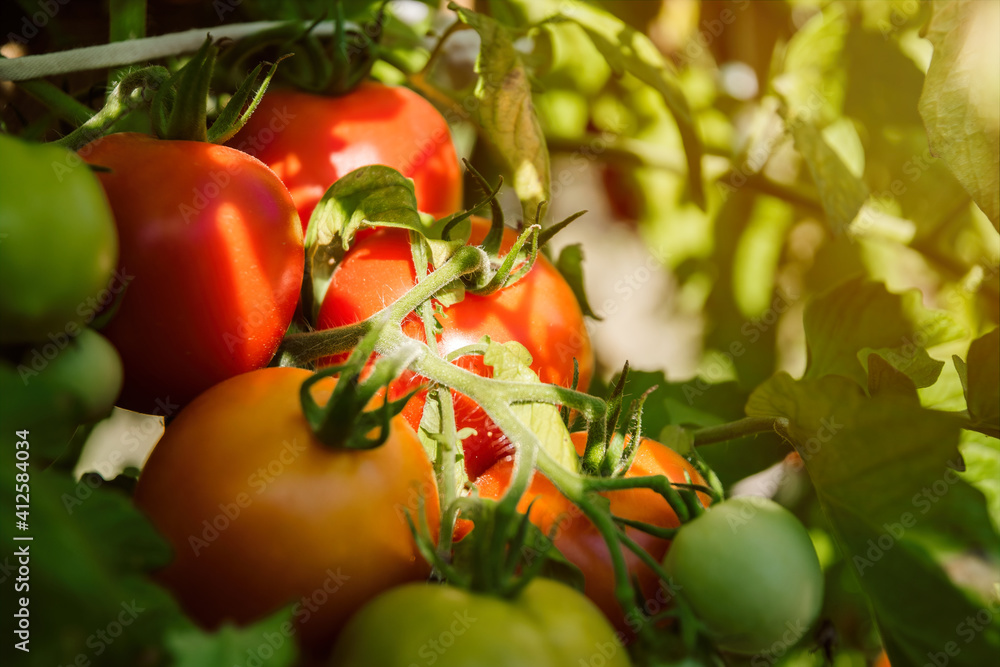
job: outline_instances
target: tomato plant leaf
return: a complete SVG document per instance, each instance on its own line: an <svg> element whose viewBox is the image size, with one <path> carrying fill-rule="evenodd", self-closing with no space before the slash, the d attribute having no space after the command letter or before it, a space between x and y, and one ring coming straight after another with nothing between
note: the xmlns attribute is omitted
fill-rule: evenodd
<svg viewBox="0 0 1000 667"><path fill-rule="evenodd" d="M868 392L870 396L874 396L888 393L907 396L913 399L919 400L916 386L913 380L904 373L896 368L882 356L875 352L868 352L862 351L859 355L860 360L865 364L868 375Z"/></svg>
<svg viewBox="0 0 1000 667"><path fill-rule="evenodd" d="M313 211L305 236L306 255L305 276L303 283L303 301L310 310L310 314L315 317L329 285L335 261L343 255L357 231L365 226L390 226L423 231L424 227L417 209L413 182L392 168L380 164L361 168L347 174L331 185Z"/></svg>
<svg viewBox="0 0 1000 667"><path fill-rule="evenodd" d="M994 329L989 333L973 341L969 350L967 363L955 355L953 360L958 371L966 398L969 415L974 429L996 438L1000 438L1000 369L1000 329Z"/></svg>
<svg viewBox="0 0 1000 667"><path fill-rule="evenodd" d="M748 400L747 415L788 417L788 436L803 459L837 543L869 601L893 664L920 664L946 646L961 647L957 653L950 649L951 665L981 665L1000 648L1000 622L979 625L979 633L962 624L979 612L983 601L953 585L942 566L943 554L935 552L933 538L954 531L954 524L987 521L983 496L966 484L952 467L956 462L961 422L953 415L924 409L911 397L885 393L868 399L857 385L843 377L830 376L798 381L781 372L759 387ZM997 551L995 534L979 547ZM971 525L972 534L992 535ZM978 510L969 513L970 498Z"/></svg>
<svg viewBox="0 0 1000 667"><path fill-rule="evenodd" d="M919 105L933 153L942 157L960 182L996 228L1000 229L1000 71L1000 50L996 36L1000 33L1000 4L993 2L973 2L966 0L952 0L936 3L925 35L934 47Z"/></svg>
<svg viewBox="0 0 1000 667"><path fill-rule="evenodd" d="M630 370L624 397L626 402L637 399L651 387L658 387L647 399L644 405L642 423L644 433L664 443L670 442L675 436L671 432L679 425L696 429L700 427L715 426L741 419L745 416L744 407L750 393L735 382L713 384L700 377L684 382L670 382L662 372L649 372ZM724 442L699 446L698 451L724 484L728 486L779 461L789 453L789 447L775 433L769 432Z"/></svg>
<svg viewBox="0 0 1000 667"><path fill-rule="evenodd" d="M584 283L583 268L583 251L580 243L562 247L556 262L556 266L569 285L584 315L597 320L603 319L594 313L588 301Z"/></svg>
<svg viewBox="0 0 1000 667"><path fill-rule="evenodd" d="M859 214L869 194L867 186L845 163L841 156L830 146L818 128L809 122L793 117L789 121L796 148L803 158L818 189L822 206L826 215L827 223L833 233L842 234L851 230L851 224Z"/></svg>
<svg viewBox="0 0 1000 667"><path fill-rule="evenodd" d="M144 573L169 562L170 548L124 494L96 483L92 477L78 482L66 475L36 470L30 474L30 511L26 519L27 529L16 534L33 540L16 542L4 555L3 567L9 572L17 572L19 553L26 555L30 571L29 607L31 664L81 664L80 656L92 663L115 664L138 664L140 653L156 650L166 629L188 624L167 592L152 583ZM0 489L3 507L13 510L16 501L13 482Z"/></svg>
<svg viewBox="0 0 1000 667"><path fill-rule="evenodd" d="M592 5L577 1L558 2L559 12L554 18L563 17L581 26L617 75L627 72L655 90L660 95L676 122L688 163L688 182L691 199L704 210L706 202L703 181L702 167L703 147L688 101L681 88L677 74L650 39L615 16Z"/></svg>
<svg viewBox="0 0 1000 667"><path fill-rule="evenodd" d="M772 86L781 96L789 107L790 115L812 123L826 124L841 115L845 84L845 73L843 67L843 52L849 25L844 6L832 2L826 9L812 17L791 38L783 50L776 50L776 59L780 64L774 66L780 73L772 81Z"/></svg>
<svg viewBox="0 0 1000 667"><path fill-rule="evenodd" d="M900 294L890 293L883 284L856 277L837 286L805 306L804 322L809 358L804 377L815 378L835 374L853 379L861 386L867 386L866 370L857 355L866 348L889 349L887 360L894 360L893 367L907 369L926 380L932 361L920 349L960 338L964 333L949 315L942 311L930 311L922 306L920 292L913 290Z"/></svg>
<svg viewBox="0 0 1000 667"><path fill-rule="evenodd" d="M894 348L883 348L875 350L870 348L863 348L858 354L858 358L869 374L869 385L871 381L872 370L870 366L872 356L877 357L881 363L888 364L890 368L908 378L915 388L923 388L932 386L938 379L945 362L931 358L923 347L902 345ZM883 366L878 372L886 372Z"/></svg>
<svg viewBox="0 0 1000 667"><path fill-rule="evenodd" d="M556 406L543 403L519 403L511 406L512 413L535 433L543 449L558 463L567 469L575 471L579 469L578 457L567 429ZM531 356L525 347L517 342L499 343L490 341L483 359L485 364L492 367L494 379L517 382L534 383L540 382L536 374L530 368Z"/></svg>
<svg viewBox="0 0 1000 667"><path fill-rule="evenodd" d="M251 625L238 628L228 624L210 633L195 627L170 632L165 639L166 646L173 658L173 667L214 667L222 665L255 664L261 667L289 667L297 662L298 655L297 644L293 633L292 614L293 606Z"/></svg>
<svg viewBox="0 0 1000 667"><path fill-rule="evenodd" d="M481 48L476 63L476 71L480 75L474 92L479 104L476 120L499 154L513 178L513 185L522 203L525 219L532 219L539 204L550 199L551 175L548 148L532 100L529 76L508 30L494 19L451 4L450 8L456 11L461 21L471 27L481 36Z"/></svg>

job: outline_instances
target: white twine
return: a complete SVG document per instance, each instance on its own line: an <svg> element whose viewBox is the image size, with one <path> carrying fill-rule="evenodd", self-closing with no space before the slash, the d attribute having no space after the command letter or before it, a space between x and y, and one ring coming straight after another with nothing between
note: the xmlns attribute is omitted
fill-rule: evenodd
<svg viewBox="0 0 1000 667"><path fill-rule="evenodd" d="M0 59L0 80L23 81L71 72L109 68L157 59L173 55L196 52L209 34L213 39L227 38L237 40L265 30L287 25L287 21L261 21L247 23L224 25L208 28L198 28L176 33L74 49L47 54L31 55L10 59ZM334 21L322 21L311 32L320 36L334 34ZM345 30L362 31L362 27L350 22L344 22ZM310 24L302 22L303 29Z"/></svg>

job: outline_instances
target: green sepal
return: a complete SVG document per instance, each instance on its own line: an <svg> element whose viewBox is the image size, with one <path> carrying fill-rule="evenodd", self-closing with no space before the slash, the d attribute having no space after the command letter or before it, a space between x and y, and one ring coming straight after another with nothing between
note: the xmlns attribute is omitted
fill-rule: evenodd
<svg viewBox="0 0 1000 667"><path fill-rule="evenodd" d="M154 130L159 138L173 140L207 141L207 100L217 52L209 36L188 63L174 74L165 86L161 87L153 101L154 109L152 116Z"/></svg>
<svg viewBox="0 0 1000 667"><path fill-rule="evenodd" d="M589 303L584 284L583 267L583 253L581 244L572 244L562 248L556 262L556 266L560 273L569 285L584 315L598 321L604 319L596 314ZM539 246L543 245L543 239L539 237ZM550 228L547 232L555 228Z"/></svg>
<svg viewBox="0 0 1000 667"><path fill-rule="evenodd" d="M216 120L208 130L207 139L210 143L220 144L224 143L232 137L244 126L258 106L266 91L277 69L278 64L289 55L285 55L270 66L260 86L254 90L254 86L265 63L258 64L240 85Z"/></svg>
<svg viewBox="0 0 1000 667"><path fill-rule="evenodd" d="M346 364L330 367L318 371L301 385L300 394L303 412L317 438L329 447L343 449L374 449L385 443L390 433L390 420L401 412L409 399L424 387L419 387L394 402L388 399L389 384L408 366L416 352L403 353L376 361L369 375L362 380L361 375L367 368L370 355L382 327L376 326L363 338ZM321 407L313 398L311 389L317 382L337 374L341 375L327 403ZM373 409L366 409L380 391L387 392L382 405Z"/></svg>

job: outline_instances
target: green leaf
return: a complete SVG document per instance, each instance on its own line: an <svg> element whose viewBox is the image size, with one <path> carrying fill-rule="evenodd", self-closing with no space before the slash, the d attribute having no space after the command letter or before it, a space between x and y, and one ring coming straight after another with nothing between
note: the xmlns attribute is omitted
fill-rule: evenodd
<svg viewBox="0 0 1000 667"><path fill-rule="evenodd" d="M891 368L907 377L916 388L923 388L932 386L938 379L944 366L944 361L931 358L923 347L915 347L911 345L902 345L894 348L883 348L879 349L863 348L858 354L858 358L869 374L869 383L871 379L871 370L870 365L871 355L875 355L885 363L889 364Z"/></svg>
<svg viewBox="0 0 1000 667"><path fill-rule="evenodd" d="M696 429L700 427L715 426L741 419L745 416L744 409L749 393L734 382L712 384L702 378L695 378L686 382L670 382L662 372L655 373L631 370L625 392L625 403L638 398L648 389L654 386L658 387L646 400L643 411L643 431L648 437L672 438L671 429L679 425ZM775 433L771 432L698 447L698 452L726 486L760 471L781 460L789 453L789 447ZM666 440L660 439L665 445L670 443Z"/></svg>
<svg viewBox="0 0 1000 667"><path fill-rule="evenodd" d="M558 269L569 285L584 315L597 320L603 319L594 313L588 301L585 289L582 264L583 260L583 252L581 244L573 244L562 248L556 263Z"/></svg>
<svg viewBox="0 0 1000 667"><path fill-rule="evenodd" d="M796 148L803 158L818 189L822 206L826 215L828 225L833 232L838 234L847 233L869 195L869 190L859 176L854 174L838 153L831 148L817 127L807 121L793 117L789 121Z"/></svg>
<svg viewBox="0 0 1000 667"><path fill-rule="evenodd" d="M227 624L211 633L192 627L170 633L166 638L166 645L173 658L173 667L215 667L223 665L236 665L250 663L264 667L289 667L297 662L298 652L292 620L292 606L252 625L240 628Z"/></svg>
<svg viewBox="0 0 1000 667"><path fill-rule="evenodd" d="M330 282L335 261L343 255L357 231L366 226L391 226L420 231L424 229L416 204L413 182L392 168L380 165L361 167L345 175L332 184L315 208L310 219L305 238L306 252L305 277L303 283L303 302L315 317Z"/></svg>
<svg viewBox="0 0 1000 667"><path fill-rule="evenodd" d="M961 379L972 423L976 430L996 438L1000 438L1000 329L994 329L989 333L973 341L969 349L967 364L956 356L952 358Z"/></svg>
<svg viewBox="0 0 1000 667"><path fill-rule="evenodd" d="M871 352L866 350L859 353L859 358L866 367L868 375L868 392L871 397L884 394L893 394L908 397L919 401L919 396L914 381L901 371L897 369L882 356L875 352Z"/></svg>
<svg viewBox="0 0 1000 667"><path fill-rule="evenodd" d="M783 52L777 51L780 60L779 75L773 79L772 86L781 95L788 107L790 116L812 123L826 123L840 116L845 88L845 75L843 67L843 55L844 45L849 26L844 5L832 2L824 11L818 13L806 22L790 39Z"/></svg>
<svg viewBox="0 0 1000 667"><path fill-rule="evenodd" d="M532 219L539 204L550 199L551 175L548 149L532 100L529 77L520 56L514 47L513 38L505 27L491 18L451 4L450 8L456 11L461 21L476 30L481 39L481 49L475 65L479 78L474 92L479 103L476 121L501 157L513 179L514 188L521 201L525 219Z"/></svg>
<svg viewBox="0 0 1000 667"><path fill-rule="evenodd" d="M703 210L706 204L702 171L703 146L697 130L689 104L682 90L676 73L657 48L647 36L629 26L615 16L583 2L559 2L559 13L555 18L562 17L578 24L583 28L617 75L627 72L655 90L660 95L676 121L688 162L688 177L691 199Z"/></svg>
<svg viewBox="0 0 1000 667"><path fill-rule="evenodd" d="M809 359L804 378L815 378L835 374L851 378L861 386L868 386L865 369L857 355L866 348L892 350L886 360L894 360L893 367L911 369L926 376L930 362L921 349L960 338L964 333L946 312L930 311L922 306L920 293L914 289L899 295L888 292L884 285L861 278L855 278L835 287L806 306L804 320Z"/></svg>
<svg viewBox="0 0 1000 667"><path fill-rule="evenodd" d="M568 431L556 406L543 403L523 403L511 405L511 409L517 418L535 433L543 449L558 463L568 470L579 471L579 461ZM502 344L490 341L483 357L484 364L492 367L494 379L517 382L536 383L541 382L530 366L532 360L530 354L524 346L514 341Z"/></svg>
<svg viewBox="0 0 1000 667"><path fill-rule="evenodd" d="M27 519L28 529L14 533L18 537L32 537L30 541L12 541L4 555L3 567L7 573L17 573L19 549L27 549L30 588L21 593L30 598L30 652L27 664L63 665L78 664L81 655L92 664L141 664L140 655L157 653L167 628L189 626L168 593L151 582L145 573L166 564L170 557L169 547L123 493L109 488L92 478L77 482L70 477L30 467L30 508ZM0 491L3 509L13 527L15 498L13 478ZM9 649L5 654L20 653Z"/></svg>
<svg viewBox="0 0 1000 667"><path fill-rule="evenodd" d="M953 0L935 3L926 36L935 48L927 73L919 106L933 153L943 158L957 178L996 228L1000 229L1000 98L1000 50L997 36L1000 32L1000 3Z"/></svg>
<svg viewBox="0 0 1000 667"><path fill-rule="evenodd" d="M968 486L950 466L957 464L960 423L953 415L923 409L912 397L886 394L867 399L859 387L842 376L796 381L783 372L756 389L747 404L748 415L789 418L788 435L804 461L837 545L849 562L869 602L893 664L921 664L950 645L962 648L951 654L949 665L987 665L1000 649L1000 624L996 615L976 633L964 624L980 610L983 601L974 601L954 585L927 545L936 534L947 534L955 523L968 523L970 498L975 504L976 522L987 521L983 496ZM990 527L977 531L973 525L968 532L990 536ZM997 552L995 537L985 547Z"/></svg>

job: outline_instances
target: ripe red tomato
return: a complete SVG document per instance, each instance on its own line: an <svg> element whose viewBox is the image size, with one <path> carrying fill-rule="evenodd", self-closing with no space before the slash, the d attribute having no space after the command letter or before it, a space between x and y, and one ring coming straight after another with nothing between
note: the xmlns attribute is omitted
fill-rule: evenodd
<svg viewBox="0 0 1000 667"><path fill-rule="evenodd" d="M532 367L542 381L569 387L573 380L573 359L579 362L579 386L585 390L593 373L593 354L581 311L570 287L550 262L540 255L533 267L519 282L489 296L466 295L464 300L449 307L438 318L443 328L438 341L440 352L445 354L477 342L485 335L498 342L518 341L528 349L533 359ZM365 319L400 297L416 283L407 232L394 229L382 229L362 238L350 249L332 275L332 281L320 309L317 326L322 329L345 325ZM454 392L457 427L474 427L478 433L463 440L467 473L472 480L496 461L510 444L481 408L469 398ZM394 383L391 393L393 397L401 396L420 383L421 377L407 372ZM492 370L482 362L482 356L464 356L454 362L482 376L489 376ZM415 429L419 427L424 402L422 394L408 403L403 414ZM425 341L423 324L414 313L403 322L404 334ZM471 243L481 243L489 229L489 221L474 217ZM506 252L517 238L513 229L504 232L502 248Z"/></svg>
<svg viewBox="0 0 1000 667"><path fill-rule="evenodd" d="M430 568L419 555L405 517L406 510L416 510L422 493L434 540L439 518L434 471L414 433L402 418L393 418L390 436L382 446L367 450L332 449L316 439L300 407L300 387L311 372L292 368L266 368L229 379L197 397L167 428L142 471L134 499L174 548L174 560L157 576L174 593L186 611L207 628L229 620L244 625L291 603L299 636L309 649L322 653L351 614L376 595L399 584L426 579ZM325 378L312 387L315 400L323 405L336 383Z"/></svg>
<svg viewBox="0 0 1000 667"><path fill-rule="evenodd" d="M447 122L429 102L411 90L368 81L344 96L328 97L288 90L268 92L248 122L229 144L258 158L274 170L290 191L305 230L314 207L331 184L349 172L364 166L380 164L394 168L413 180L419 209L440 218L458 211L462 202L462 176Z"/></svg>
<svg viewBox="0 0 1000 667"><path fill-rule="evenodd" d="M227 378L268 364L291 320L298 300L304 264L303 238L292 201L285 187L264 164L242 152L227 147L191 141L162 141L140 133L111 134L84 147L80 153L88 162L111 169L98 174L112 208L120 239L120 271L126 286L118 310L103 332L115 345L123 358L125 383L120 406L148 412L186 403L200 392Z"/></svg>
<svg viewBox="0 0 1000 667"><path fill-rule="evenodd" d="M540 473L536 473L528 490L519 501L518 510L525 513L531 505L530 518L546 535L557 525L554 546L584 573L586 595L597 604L615 627L625 632L635 632L643 620L624 616L614 592L615 581L608 546L598 531L580 509L561 494L551 482ZM604 493L610 503L610 510L614 515L666 528L677 528L680 523L674 511L662 496L649 489L630 489ZM705 484L705 480L689 462L665 445L647 438L643 438L633 464L625 477L663 475L673 482L685 482L685 472L695 484ZM637 578L652 612L657 604L662 612L670 599L665 597L656 574L628 549L622 549L631 577ZM511 455L500 460L474 482L482 498L499 499L508 488L514 460ZM660 562L669 547L669 541L651 536L636 529L626 528L627 534ZM582 456L586 445L586 432L572 433L572 439L578 453ZM703 504L708 505L709 497L700 495Z"/></svg>

